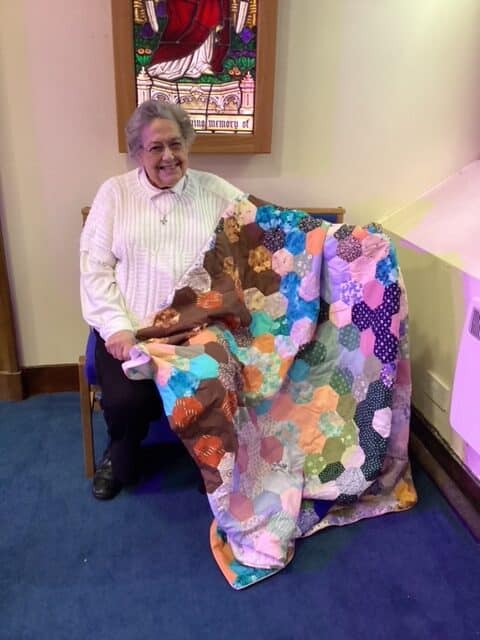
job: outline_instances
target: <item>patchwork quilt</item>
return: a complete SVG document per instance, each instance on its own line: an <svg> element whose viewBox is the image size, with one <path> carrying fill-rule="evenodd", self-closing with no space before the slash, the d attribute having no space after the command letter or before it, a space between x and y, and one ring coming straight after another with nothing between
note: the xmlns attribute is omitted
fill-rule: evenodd
<svg viewBox="0 0 480 640"><path fill-rule="evenodd" d="M236 589L247 587L281 570L293 557L295 540L332 525L343 525L369 517L410 508L417 502L407 453L411 388L407 336L407 297L392 243L378 226L333 225L297 210L280 210L272 206L256 207L242 198L227 208L214 234L173 291L167 306L148 319L138 334L140 342L123 368L130 379L154 378L172 429L178 434L201 471L214 517L210 533L211 550L226 579Z"/></svg>

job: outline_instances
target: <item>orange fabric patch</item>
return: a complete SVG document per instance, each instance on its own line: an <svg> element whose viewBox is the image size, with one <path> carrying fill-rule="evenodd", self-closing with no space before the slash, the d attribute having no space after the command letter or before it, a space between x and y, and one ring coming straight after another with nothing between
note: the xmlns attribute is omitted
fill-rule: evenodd
<svg viewBox="0 0 480 640"><path fill-rule="evenodd" d="M167 344L162 342L162 339L152 339L145 343L147 347L148 351L151 356L155 356L159 358L167 358L170 356L175 355L175 346Z"/></svg>
<svg viewBox="0 0 480 640"><path fill-rule="evenodd" d="M402 508L406 508L413 505L417 502L417 494L413 485L409 484L404 480L400 480L395 489L395 496L399 502L399 506Z"/></svg>
<svg viewBox="0 0 480 640"><path fill-rule="evenodd" d="M303 416L296 416L300 421L302 417L306 417L310 419L310 423L299 422L302 426L298 439L298 443L301 449L306 453L317 453L322 450L326 440L326 436L319 431L317 424L318 416L314 414L309 414L305 412Z"/></svg>
<svg viewBox="0 0 480 640"><path fill-rule="evenodd" d="M360 227L355 227L355 228L352 232L352 236L357 239L361 241L362 240L369 235L368 231L367 230Z"/></svg>
<svg viewBox="0 0 480 640"><path fill-rule="evenodd" d="M289 357L282 359L279 369L279 374L282 380L286 376L291 365L293 359L292 357Z"/></svg>
<svg viewBox="0 0 480 640"><path fill-rule="evenodd" d="M237 397L236 393L232 391L227 391L223 400L222 405L222 409L228 421L232 421L238 406Z"/></svg>
<svg viewBox="0 0 480 640"><path fill-rule="evenodd" d="M258 368L253 365L246 365L243 370L243 374L245 386L245 391L248 392L258 391L261 386L263 378L262 374Z"/></svg>
<svg viewBox="0 0 480 640"><path fill-rule="evenodd" d="M176 427L182 428L186 427L198 418L203 409L203 405L198 400L193 397L187 397L183 398L180 398L176 400L172 413L172 418Z"/></svg>
<svg viewBox="0 0 480 640"><path fill-rule="evenodd" d="M199 294L197 300L197 305L203 309L213 309L220 308L223 303L223 296L220 292L216 291L210 291Z"/></svg>
<svg viewBox="0 0 480 640"><path fill-rule="evenodd" d="M308 404L319 413L337 410L336 409L338 404L339 396L329 385L325 385L314 390L312 401Z"/></svg>
<svg viewBox="0 0 480 640"><path fill-rule="evenodd" d="M318 255L321 251L323 247L324 241L326 234L326 232L323 228L319 227L309 231L306 235L306 251L312 255Z"/></svg>
<svg viewBox="0 0 480 640"><path fill-rule="evenodd" d="M259 336L255 338L253 342L253 346L259 351L263 353L270 353L274 352L275 342L274 336L271 334L265 334Z"/></svg>
<svg viewBox="0 0 480 640"><path fill-rule="evenodd" d="M232 585L234 584L237 577L236 573L230 569L230 566L235 560L233 553L230 546L227 542L223 542L219 535L217 533L217 523L214 519L210 528L210 543L212 552L226 580Z"/></svg>
<svg viewBox="0 0 480 640"><path fill-rule="evenodd" d="M210 342L217 342L218 340L217 335L209 329L206 329L201 331L197 334L189 338L188 343L191 345L204 345Z"/></svg>
<svg viewBox="0 0 480 640"><path fill-rule="evenodd" d="M202 435L196 442L193 448L196 456L200 463L215 468L217 468L225 453L221 439L217 436Z"/></svg>

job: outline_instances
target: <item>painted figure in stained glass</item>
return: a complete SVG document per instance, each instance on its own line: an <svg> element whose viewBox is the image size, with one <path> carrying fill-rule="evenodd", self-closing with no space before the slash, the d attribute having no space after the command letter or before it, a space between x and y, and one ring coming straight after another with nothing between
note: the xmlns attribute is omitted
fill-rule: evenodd
<svg viewBox="0 0 480 640"><path fill-rule="evenodd" d="M256 0L133 0L135 29L135 54L138 104L151 98L163 101L179 103L189 112L196 131L203 132L253 133L256 48Z"/></svg>
<svg viewBox="0 0 480 640"><path fill-rule="evenodd" d="M222 64L229 46L230 16L230 9L228 0L212 0L195 3L175 0L166 0L165 6L169 17L162 35L162 39L153 55L149 69L150 75L170 80L175 80L182 77L197 78L204 74L214 74L222 71Z"/></svg>

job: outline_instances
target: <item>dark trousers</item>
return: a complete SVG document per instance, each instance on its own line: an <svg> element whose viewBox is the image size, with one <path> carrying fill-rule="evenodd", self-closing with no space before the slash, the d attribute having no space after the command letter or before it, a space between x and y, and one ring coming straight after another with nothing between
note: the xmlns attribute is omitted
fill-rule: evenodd
<svg viewBox="0 0 480 640"><path fill-rule="evenodd" d="M160 417L163 413L162 403L154 382L150 380L133 381L127 378L121 366L122 362L114 358L107 352L103 339L97 333L95 360L97 378L102 391L102 398L101 403L110 439L109 451L113 469L114 477L120 482L124 484L135 482L138 476L138 468L140 444L147 434L150 422Z"/></svg>

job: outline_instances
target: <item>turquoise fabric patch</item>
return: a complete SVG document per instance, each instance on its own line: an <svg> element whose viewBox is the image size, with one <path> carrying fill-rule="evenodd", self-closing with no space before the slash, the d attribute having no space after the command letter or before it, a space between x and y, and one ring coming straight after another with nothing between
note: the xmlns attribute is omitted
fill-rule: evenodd
<svg viewBox="0 0 480 640"><path fill-rule="evenodd" d="M251 334L255 337L265 334L273 334L276 327L276 323L272 320L270 316L263 312L252 312L252 320L250 326L250 330Z"/></svg>
<svg viewBox="0 0 480 640"><path fill-rule="evenodd" d="M199 380L218 377L219 371L219 367L217 362L212 357L207 354L202 354L195 357L190 361L190 373L197 377Z"/></svg>

